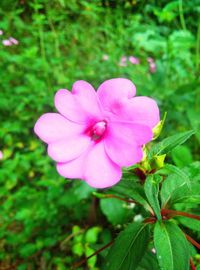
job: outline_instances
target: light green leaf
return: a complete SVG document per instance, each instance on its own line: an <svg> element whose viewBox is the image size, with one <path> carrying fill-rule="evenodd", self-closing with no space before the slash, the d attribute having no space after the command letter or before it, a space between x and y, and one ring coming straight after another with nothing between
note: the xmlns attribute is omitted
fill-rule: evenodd
<svg viewBox="0 0 200 270"><path fill-rule="evenodd" d="M148 244L149 236L149 230L148 225L144 224L136 223L132 224L129 224L127 228L119 234L109 252L106 258L106 262L104 267L102 268L105 270L125 270L136 269L136 268L140 262L145 253Z"/></svg>
<svg viewBox="0 0 200 270"><path fill-rule="evenodd" d="M193 160L191 152L189 148L183 145L181 145L172 150L172 153L171 153L173 161L174 161L175 165L176 165L181 168L184 167L193 162Z"/></svg>
<svg viewBox="0 0 200 270"><path fill-rule="evenodd" d="M193 219L185 217L181 217L183 216L179 217L176 217L177 220L186 227L187 227L195 231L196 231L200 232L200 221L198 220Z"/></svg>
<svg viewBox="0 0 200 270"><path fill-rule="evenodd" d="M89 229L88 229L85 235L85 241L88 243L96 243L98 238L99 233L102 231L102 228L98 227L93 227Z"/></svg>
<svg viewBox="0 0 200 270"><path fill-rule="evenodd" d="M145 181L144 187L145 193L149 202L149 203L153 210L155 214L159 221L160 219L161 221L160 205L158 196L159 194L159 184L162 179L162 177L158 175L149 175Z"/></svg>
<svg viewBox="0 0 200 270"><path fill-rule="evenodd" d="M189 268L189 264L190 252L189 245L183 233L176 224L173 223L168 221L169 222L163 223L157 222L154 229L154 242L157 256L159 264L162 270L188 270Z"/></svg>

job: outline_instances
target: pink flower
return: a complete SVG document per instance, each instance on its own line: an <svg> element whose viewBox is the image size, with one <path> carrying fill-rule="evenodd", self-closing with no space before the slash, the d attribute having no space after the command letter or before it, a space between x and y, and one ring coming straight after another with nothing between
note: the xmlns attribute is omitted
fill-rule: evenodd
<svg viewBox="0 0 200 270"><path fill-rule="evenodd" d="M5 40L2 41L3 45L6 46L18 45L19 44L18 40L14 39L16 38L10 37L9 39Z"/></svg>
<svg viewBox="0 0 200 270"><path fill-rule="evenodd" d="M130 56L129 58L129 62L133 64L139 64L140 63L139 59L133 56Z"/></svg>
<svg viewBox="0 0 200 270"><path fill-rule="evenodd" d="M156 71L156 65L153 61L153 63L150 63L149 66L149 70L151 73L155 73Z"/></svg>
<svg viewBox="0 0 200 270"><path fill-rule="evenodd" d="M10 37L9 40L10 40L12 44L18 45L19 43L19 41L12 37Z"/></svg>
<svg viewBox="0 0 200 270"><path fill-rule="evenodd" d="M143 156L142 146L151 140L153 136L152 129L159 121L159 110L155 101L151 98L139 96L135 98L136 89L134 85L130 80L122 78L116 78L105 81L101 84L96 92L90 84L84 81L79 81L75 82L72 88L72 92L64 89L59 90L55 96L55 106L59 113L47 113L41 116L36 123L34 129L35 133L48 145L48 155L57 162L57 169L58 173L67 178L79 178L84 180L91 186L97 188L105 188L114 185L120 180L122 173L121 167L129 166L141 161Z"/></svg>
<svg viewBox="0 0 200 270"><path fill-rule="evenodd" d="M150 57L148 57L147 60L148 63L153 63L154 61L154 59Z"/></svg>
<svg viewBox="0 0 200 270"><path fill-rule="evenodd" d="M0 153L0 160L3 159L3 154L1 150Z"/></svg>
<svg viewBox="0 0 200 270"><path fill-rule="evenodd" d="M3 35L3 30L0 29L0 35Z"/></svg>
<svg viewBox="0 0 200 270"><path fill-rule="evenodd" d="M9 40L3 40L2 43L4 46L12 46L12 42Z"/></svg>
<svg viewBox="0 0 200 270"><path fill-rule="evenodd" d="M148 56L147 61L149 64L149 69L150 73L155 73L156 71L156 64L153 58L149 57Z"/></svg>
<svg viewBox="0 0 200 270"><path fill-rule="evenodd" d="M105 61L109 60L109 56L105 54L102 56L102 60Z"/></svg>
<svg viewBox="0 0 200 270"><path fill-rule="evenodd" d="M119 63L119 66L127 66L127 57L126 56L122 56Z"/></svg>

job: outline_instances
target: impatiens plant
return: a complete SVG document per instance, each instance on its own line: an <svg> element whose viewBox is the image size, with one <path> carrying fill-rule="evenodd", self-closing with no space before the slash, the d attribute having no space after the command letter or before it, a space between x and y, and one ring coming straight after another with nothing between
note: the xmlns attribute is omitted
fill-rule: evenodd
<svg viewBox="0 0 200 270"><path fill-rule="evenodd" d="M200 202L200 178L194 173L195 169L188 166L183 170L165 161L167 154L178 146L182 144L194 134L193 130L180 133L169 137L158 143L153 142L160 134L164 124L164 119L160 121L159 110L156 102L152 98L140 96L135 97L136 89L133 83L129 79L118 78L105 81L100 85L96 92L88 82L78 80L73 86L71 92L64 89L58 91L55 96L55 106L59 113L47 113L41 116L35 124L34 131L48 146L48 155L57 163L56 167L59 174L70 179L78 178L83 180L89 185L96 188L108 188L92 194L100 201L101 209L108 219L118 214L118 208L110 208L106 201L112 199L136 206L142 211L139 219L134 218L129 220L129 224L124 224L123 229L115 239L80 262L74 264L74 268L79 266L106 248L110 248L105 259L104 270L154 270L158 269L167 270L181 270L196 269L193 259L194 251L193 245L199 250L200 246L187 232L187 227L200 231L200 217L195 214L195 208ZM189 209L189 213L184 210Z"/></svg>

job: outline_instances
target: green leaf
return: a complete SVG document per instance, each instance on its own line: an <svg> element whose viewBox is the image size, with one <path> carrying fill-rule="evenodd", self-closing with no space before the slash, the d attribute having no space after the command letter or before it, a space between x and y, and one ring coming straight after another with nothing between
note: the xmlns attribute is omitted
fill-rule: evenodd
<svg viewBox="0 0 200 270"><path fill-rule="evenodd" d="M85 235L85 239L86 243L96 243L98 238L99 233L102 231L102 228L98 227L93 227L89 229L88 229Z"/></svg>
<svg viewBox="0 0 200 270"><path fill-rule="evenodd" d="M144 208L145 208L149 209L149 205L146 198L143 187L142 186L138 181L139 180L135 177L137 176L127 174L119 183L112 188L113 193L117 193L134 200L140 204L144 206Z"/></svg>
<svg viewBox="0 0 200 270"><path fill-rule="evenodd" d="M109 252L106 258L106 262L103 268L105 270L125 270L136 269L141 260L145 253L148 244L149 236L149 229L148 225L139 223L135 223L133 224L129 224L127 228L119 234Z"/></svg>
<svg viewBox="0 0 200 270"><path fill-rule="evenodd" d="M124 207L126 204L127 203L114 198L104 198L106 199L101 199L100 203L100 207L102 211L109 221L111 223L114 225L121 224L125 222L127 222L127 218L129 217L132 212L131 210Z"/></svg>
<svg viewBox="0 0 200 270"><path fill-rule="evenodd" d="M169 222L163 223L157 222L154 229L154 242L157 256L159 264L162 270L188 270L189 268L189 264L190 252L189 245L183 233L176 224L173 223L168 221Z"/></svg>
<svg viewBox="0 0 200 270"><path fill-rule="evenodd" d="M160 270L160 267L159 267L156 255L151 251L147 251L141 261L137 269L138 270Z"/></svg>
<svg viewBox="0 0 200 270"><path fill-rule="evenodd" d="M150 205L154 211L155 214L159 221L160 219L161 221L160 205L158 197L159 193L159 184L162 179L162 177L158 175L149 175L145 181L144 187L145 193L150 204Z"/></svg>
<svg viewBox="0 0 200 270"><path fill-rule="evenodd" d="M148 158L151 159L153 156L158 155L166 154L170 152L173 149L178 146L182 144L192 136L195 132L192 130L184 132L183 132L166 138L157 144L154 145L151 149L148 154Z"/></svg>
<svg viewBox="0 0 200 270"><path fill-rule="evenodd" d="M181 145L172 150L172 153L171 153L173 161L175 164L176 165L181 168L184 167L193 162L193 160L191 152L189 148L183 145Z"/></svg>
<svg viewBox="0 0 200 270"><path fill-rule="evenodd" d="M195 231L199 231L200 233L200 222L199 220L191 219L193 218L181 217L176 217L177 220L186 227L187 227Z"/></svg>
<svg viewBox="0 0 200 270"><path fill-rule="evenodd" d="M161 192L161 198L162 206L163 206L170 203L171 202L173 202L173 197L177 190L183 187L186 193L190 193L191 191L191 184L190 180L188 176L185 172L174 166L169 164L166 164L164 168L159 171L159 173L167 174L171 172L172 174L169 175L165 180L162 185Z"/></svg>

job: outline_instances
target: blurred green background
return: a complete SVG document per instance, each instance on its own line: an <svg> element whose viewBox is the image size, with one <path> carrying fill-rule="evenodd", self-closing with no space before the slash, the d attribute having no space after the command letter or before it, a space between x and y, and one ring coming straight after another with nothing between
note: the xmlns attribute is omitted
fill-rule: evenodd
<svg viewBox="0 0 200 270"><path fill-rule="evenodd" d="M195 137L186 144L173 151L169 159L181 168L199 159L200 139L199 127L200 123L200 0L169 1L143 0L89 0L0 0L0 148L3 152L3 158L0 162L0 269L38 270L67 270L75 262L89 255L113 239L114 232L118 231L124 223L140 217L141 209L113 199L99 200L92 195L93 189L80 181L68 181L57 174L54 164L46 154L45 145L37 139L33 132L33 127L40 114L54 110L53 99L55 92L61 88L71 89L73 82L80 79L88 81L96 87L104 80L115 77L126 77L136 84L138 95L149 95L158 101L162 117L167 110L167 117L162 137L174 134L178 131L193 129L197 130ZM86 262L87 266L78 269L100 269L106 251ZM194 236L200 238L200 234ZM11 37L17 40L12 41Z"/></svg>

